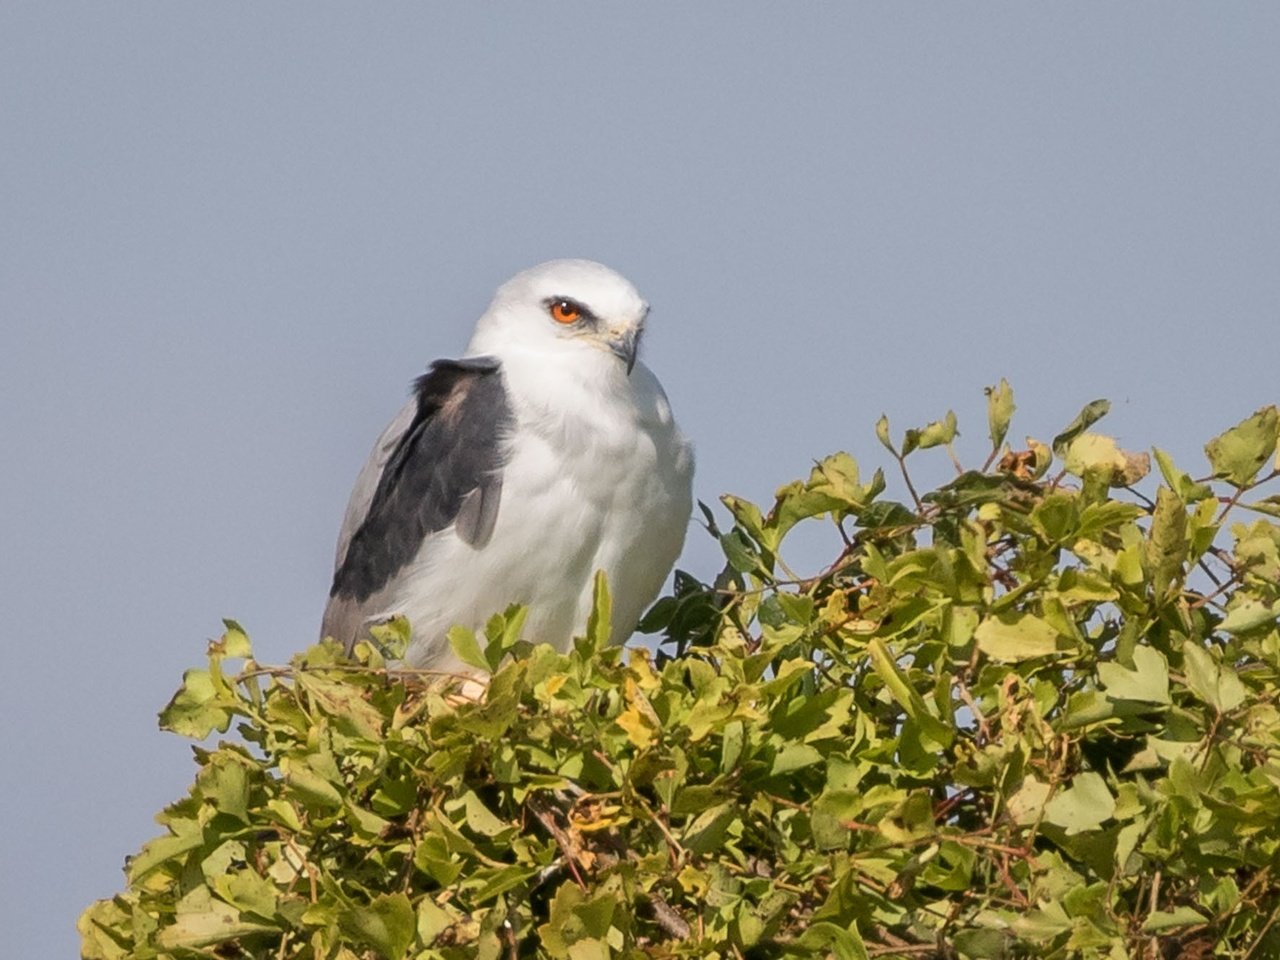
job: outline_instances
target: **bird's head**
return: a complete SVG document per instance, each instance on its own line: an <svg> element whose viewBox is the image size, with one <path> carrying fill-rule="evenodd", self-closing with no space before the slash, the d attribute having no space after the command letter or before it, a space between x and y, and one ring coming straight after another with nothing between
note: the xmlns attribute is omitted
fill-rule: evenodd
<svg viewBox="0 0 1280 960"><path fill-rule="evenodd" d="M609 268L587 259L552 260L521 272L501 286L489 308L478 323L468 352L501 355L513 350L550 355L578 354L594 364L618 365L628 376L634 367L649 306L628 280Z"/></svg>

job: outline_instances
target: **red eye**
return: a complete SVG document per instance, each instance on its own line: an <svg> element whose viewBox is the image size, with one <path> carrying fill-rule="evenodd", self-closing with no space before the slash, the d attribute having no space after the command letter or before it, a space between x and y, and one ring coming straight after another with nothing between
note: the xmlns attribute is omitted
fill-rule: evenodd
<svg viewBox="0 0 1280 960"><path fill-rule="evenodd" d="M550 314L556 322L567 325L575 322L582 317L582 308L569 300L559 300L550 305Z"/></svg>

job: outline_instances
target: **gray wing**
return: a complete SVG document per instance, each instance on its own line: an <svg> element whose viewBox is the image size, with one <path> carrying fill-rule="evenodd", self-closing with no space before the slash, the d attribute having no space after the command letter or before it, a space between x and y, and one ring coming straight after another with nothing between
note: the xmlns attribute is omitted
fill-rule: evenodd
<svg viewBox="0 0 1280 960"><path fill-rule="evenodd" d="M463 540L478 548L487 543L496 521L501 492L505 439L512 416L497 359L484 357L436 362L415 384L413 398L385 430L357 480L340 532L334 577L322 632L352 646L367 615L362 604L387 586L417 554L426 536L453 526Z"/></svg>
<svg viewBox="0 0 1280 960"><path fill-rule="evenodd" d="M352 538L365 519L384 468L400 443L404 434L417 416L418 402L416 394L401 409L379 437L368 459L360 471L350 496L338 538L334 567L335 573L341 568Z"/></svg>

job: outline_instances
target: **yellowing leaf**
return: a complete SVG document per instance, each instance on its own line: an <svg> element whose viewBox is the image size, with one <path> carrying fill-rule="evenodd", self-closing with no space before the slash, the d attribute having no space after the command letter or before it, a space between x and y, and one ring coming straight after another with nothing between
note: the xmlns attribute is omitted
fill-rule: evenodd
<svg viewBox="0 0 1280 960"><path fill-rule="evenodd" d="M1113 438L1099 434L1083 433L1071 441L1065 449L1064 464L1066 470L1076 476L1083 477L1094 474L1104 477L1110 486L1130 486L1146 475L1150 469L1150 456L1145 453L1137 453L1121 450Z"/></svg>
<svg viewBox="0 0 1280 960"><path fill-rule="evenodd" d="M617 716L614 722L626 732L630 741L639 749L645 749L653 742L655 731L648 717L644 716L634 705L629 707Z"/></svg>
<svg viewBox="0 0 1280 960"><path fill-rule="evenodd" d="M1007 810L1016 823L1024 825L1035 823L1042 817L1045 805L1051 793L1051 786L1027 774L1017 790L1006 801Z"/></svg>

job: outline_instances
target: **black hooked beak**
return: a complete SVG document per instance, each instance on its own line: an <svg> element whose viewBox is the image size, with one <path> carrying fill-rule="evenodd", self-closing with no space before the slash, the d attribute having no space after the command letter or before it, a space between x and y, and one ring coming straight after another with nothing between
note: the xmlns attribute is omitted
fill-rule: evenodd
<svg viewBox="0 0 1280 960"><path fill-rule="evenodd" d="M625 363L627 374L630 375L636 362L640 339L643 332L643 325L637 325L626 329L615 332L607 342L611 351Z"/></svg>

